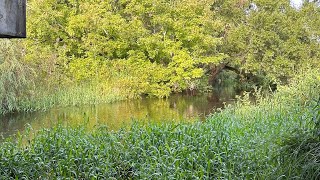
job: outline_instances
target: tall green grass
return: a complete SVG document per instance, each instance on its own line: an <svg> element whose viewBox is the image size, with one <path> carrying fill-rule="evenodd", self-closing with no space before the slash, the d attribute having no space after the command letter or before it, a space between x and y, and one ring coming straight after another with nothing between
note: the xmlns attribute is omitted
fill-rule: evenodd
<svg viewBox="0 0 320 180"><path fill-rule="evenodd" d="M25 112L45 110L58 106L63 106L93 104L106 103L126 99L129 95L126 89L122 89L111 83L107 78L97 82L93 80L89 83L73 82L72 78L67 78L63 73L58 70L52 70L54 65L39 64L32 62L27 62L25 55L26 49L20 41L6 40L0 40L0 116L4 114L16 112Z"/></svg>
<svg viewBox="0 0 320 180"><path fill-rule="evenodd" d="M150 125L133 124L130 130L122 130L115 132L110 132L104 126L88 132L84 125L77 128L68 128L59 126L49 129L44 129L32 136L27 143L22 143L24 139L18 138L17 142L7 141L0 146L0 179L57 179L61 178L78 179L319 179L319 174L301 173L297 166L291 163L293 159L290 155L290 151L285 151L286 138L301 129L313 131L315 127L314 123L316 101L319 97L320 85L320 73L309 73L295 79L290 86L279 87L279 91L267 97L257 96L257 104L253 104L244 98L235 105L227 107L222 111L214 114L207 118L207 121L190 124L178 124L168 123L160 125ZM315 163L314 169L319 169L319 165ZM290 170L286 169L291 166Z"/></svg>
<svg viewBox="0 0 320 180"><path fill-rule="evenodd" d="M108 103L112 102L126 99L127 95L120 90L116 88L112 88L111 86L106 83L102 84L77 85L73 85L68 87L57 87L55 91L40 91L35 93L39 94L31 97L26 97L22 99L18 102L18 106L16 111L26 112L31 111L37 111L39 110L44 111L49 109L53 107L62 107L71 106L86 105L90 104L91 105L95 104Z"/></svg>
<svg viewBox="0 0 320 180"><path fill-rule="evenodd" d="M31 94L23 96L18 98L11 104L10 108L5 108L3 103L0 109L0 115L3 114L15 112L22 112L45 111L54 107L80 106L81 105L108 103L126 99L127 95L117 88L113 88L105 84L93 84L91 85L76 85L65 87L57 87L52 90L42 90L40 86L38 90L33 90Z"/></svg>
<svg viewBox="0 0 320 180"><path fill-rule="evenodd" d="M282 163L287 165L282 167L277 169L277 173L282 175L282 177L287 178L293 177L302 179L306 177L309 179L320 179L320 126L319 128L320 120L320 98L316 102L316 104L313 109L313 116L308 128L298 128L293 131L293 133L288 135L284 137L281 143L282 148L281 149L278 156L281 160L281 164Z"/></svg>
<svg viewBox="0 0 320 180"><path fill-rule="evenodd" d="M295 135L298 130L314 129L312 123L315 113L314 108L316 105L316 101L319 97L320 93L320 79L319 72L314 73L307 73L297 77L287 86L280 86L278 91L270 96L263 97L256 93L257 103L254 105L250 104L248 100L238 101L237 105L226 109L218 114L214 114L210 119L211 124L219 127L225 133L230 140L227 144L237 148L230 152L234 156L238 157L238 160L233 160L233 162L242 162L242 164L236 166L239 172L245 172L246 169L251 169L253 174L257 175L253 178L264 179L291 179L295 178L306 179L314 179L314 176L305 176L296 171L294 175L285 169L288 167L294 168L298 168L300 164L291 164L294 157L290 156L291 160L284 161L284 158L287 158L289 152L283 150L286 145L284 139L289 136Z"/></svg>

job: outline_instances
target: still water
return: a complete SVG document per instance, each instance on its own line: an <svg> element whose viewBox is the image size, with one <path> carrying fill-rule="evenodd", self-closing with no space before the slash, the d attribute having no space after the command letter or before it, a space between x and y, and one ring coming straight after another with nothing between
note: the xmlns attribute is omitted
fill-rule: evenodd
<svg viewBox="0 0 320 180"><path fill-rule="evenodd" d="M80 124L85 124L90 127L105 125L111 130L115 130L130 125L133 120L147 122L182 121L188 121L204 120L206 116L214 111L215 109L223 107L225 103L232 103L234 95L227 93L218 93L214 94L209 94L198 96L178 95L174 95L167 99L146 98L135 100L115 102L115 103L85 106L81 106L58 108L54 108L45 112L40 112L16 114L4 116L0 116L0 137L7 137L14 134L19 131L23 132L27 124L32 126L33 130L37 130L44 127L48 128L55 125L59 122L67 126L76 126Z"/></svg>

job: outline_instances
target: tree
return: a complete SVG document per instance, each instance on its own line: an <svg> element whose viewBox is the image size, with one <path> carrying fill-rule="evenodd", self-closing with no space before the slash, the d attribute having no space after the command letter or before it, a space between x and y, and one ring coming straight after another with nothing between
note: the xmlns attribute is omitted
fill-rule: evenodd
<svg viewBox="0 0 320 180"><path fill-rule="evenodd" d="M319 19L319 13L314 13L314 10L320 8L308 2L305 6L309 6L316 9L312 10L314 19L305 13L290 6L290 2L286 0L276 1L261 0L245 1L238 1L217 1L211 8L216 14L215 19L220 20L224 22L224 29L220 32L223 39L223 43L218 49L229 56L220 66L218 70L229 69L234 70L244 75L262 74L271 78L278 80L284 77L289 77L294 75L296 71L307 65L312 66L319 65L318 61L319 57L319 41L314 38L315 32L313 26L315 19ZM212 70L215 73L217 68Z"/></svg>
<svg viewBox="0 0 320 180"><path fill-rule="evenodd" d="M266 0L155 0L72 0L65 1L54 0L30 0L28 28L29 32L27 60L33 63L41 69L39 73L47 82L56 81L60 84L67 82L79 83L96 81L101 82L105 81L122 82L117 86L127 89L135 95L147 94L162 97L167 96L172 92L178 92L189 89L196 89L199 79L210 76L212 82L222 70L231 70L237 73L243 79L259 75L274 80L282 80L292 76L298 70L308 66L319 66L319 6L313 2L305 2L301 9L296 9L290 6L289 0L272 1Z"/></svg>
<svg viewBox="0 0 320 180"><path fill-rule="evenodd" d="M25 49L19 42L15 41L5 40L0 40L0 73L1 71L0 78L0 114L19 110L19 106L18 104L21 99L30 94L33 77L33 72L31 68L26 64L23 57L24 53L23 49Z"/></svg>
<svg viewBox="0 0 320 180"><path fill-rule="evenodd" d="M88 1L81 0L65 1L46 0L39 6L39 0L32 0L30 4L30 22L36 22L28 25L30 36L32 40L29 44L32 48L42 46L44 52L52 51L57 57L56 63L72 79L79 81L94 79L99 74L106 73L106 69L114 66L114 64L127 66L125 74L136 80L130 85L137 91L151 95L161 96L168 96L171 91L180 91L191 87L191 82L203 76L203 64L219 63L224 57L221 53L217 52L216 47L221 41L211 32L216 23L212 21L212 12L209 5L211 1L205 0L201 1L191 0L162 0L158 1L150 0L140 1L136 0L108 1L92 0ZM150 75L142 79L141 73ZM107 72L111 77L117 73Z"/></svg>

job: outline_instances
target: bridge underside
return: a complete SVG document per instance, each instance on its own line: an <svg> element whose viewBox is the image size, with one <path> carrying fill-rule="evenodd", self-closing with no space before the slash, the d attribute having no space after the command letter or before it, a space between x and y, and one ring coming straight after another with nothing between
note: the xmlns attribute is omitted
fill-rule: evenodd
<svg viewBox="0 0 320 180"><path fill-rule="evenodd" d="M0 0L0 38L25 38L26 36L26 0Z"/></svg>

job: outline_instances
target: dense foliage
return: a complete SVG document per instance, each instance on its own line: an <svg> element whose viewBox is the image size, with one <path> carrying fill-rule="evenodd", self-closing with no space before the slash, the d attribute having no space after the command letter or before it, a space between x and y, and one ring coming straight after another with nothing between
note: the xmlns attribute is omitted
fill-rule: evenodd
<svg viewBox="0 0 320 180"><path fill-rule="evenodd" d="M172 91L191 90L199 89L203 83L208 85L208 76L212 81L224 69L232 70L238 73L242 79L248 79L260 74L272 80L281 80L289 78L302 68L308 66L319 67L319 17L319 6L315 3L306 3L298 10L291 6L288 0L275 1L265 0L250 1L242 0L217 1L209 0L162 0L158 1L148 0L141 1L123 0L119 1L81 0L62 1L48 0L44 1L32 0L29 4L29 38L27 43L29 60L48 67L41 69L45 75L52 77L51 73L65 77L57 79L60 83L67 82L117 81L120 89L127 89L132 96L144 94L161 97L168 96Z"/></svg>
<svg viewBox="0 0 320 180"><path fill-rule="evenodd" d="M172 90L179 91L189 88L194 89L193 81L203 76L204 72L200 66L211 63L218 63L224 57L215 50L220 39L212 34L212 30L215 25L211 19L212 15L208 1L147 1L71 1L67 2L47 1L40 5L38 1L30 1L30 19L33 23L28 26L30 32L28 46L32 51L34 46L41 52L45 49L44 53L34 52L30 52L30 60L40 56L39 63L43 63L41 56L54 55L56 62L55 66L60 68L71 80L80 82L96 80L107 81L118 81L120 87L129 89L133 95L147 94L161 97L168 96Z"/></svg>
<svg viewBox="0 0 320 180"><path fill-rule="evenodd" d="M87 104L112 101L116 99L137 98L143 95L162 97L168 97L172 92L191 91L209 91L212 86L231 83L235 88L249 90L255 85L267 87L271 84L286 82L298 72L306 68L320 68L319 24L319 4L315 2L305 2L299 10L291 6L288 0L275 1L265 0L230 0L226 1L214 0L162 0L158 1L148 0L106 0L71 0L67 1L49 0L29 0L28 4L27 39L23 41L1 41L0 51L1 83L5 84L0 89L0 113L19 111L29 111L45 109L58 105ZM81 98L82 94L91 94L84 100L71 100ZM73 89L82 89L80 94ZM102 101L97 98L89 98L102 96ZM223 70L231 70L228 74Z"/></svg>
<svg viewBox="0 0 320 180"><path fill-rule="evenodd" d="M168 97L172 92L210 90L212 85L232 84L238 87L255 87L255 103L250 102L248 95L239 100L237 104L226 107L223 111L213 114L204 122L189 124L164 123L160 125L148 124L134 124L130 130L111 132L104 126L89 132L84 126L77 128L68 128L60 126L21 136L18 132L16 139L6 140L0 147L0 179L97 179L101 178L120 179L320 179L320 173L320 118L319 112L320 100L320 6L318 1L305 1L299 9L292 7L289 0L271 1L267 0L137 0L28 0L28 38L24 40L0 40L0 113L42 110L55 106L103 103L146 95L160 97ZM268 86L272 83L278 83L277 91L264 97L256 86ZM283 82L290 84L282 87Z"/></svg>
<svg viewBox="0 0 320 180"><path fill-rule="evenodd" d="M291 6L290 1L286 0L273 1L263 0L255 1L244 1L240 4L241 1L217 1L212 5L212 9L215 13L215 19L222 21L224 26L220 29L224 39L223 43L218 50L228 56L224 63L229 66L237 67L245 73L262 74L271 78L280 80L284 78L288 78L304 67L319 67L319 25L319 19L320 15L319 6L315 3L306 3L298 10Z"/></svg>
<svg viewBox="0 0 320 180"><path fill-rule="evenodd" d="M318 126L310 124L314 116L318 116L318 111L314 111L315 101L319 98L320 82L320 73L306 75L295 80L290 86L280 87L279 92L267 98L258 98L259 105L250 105L246 100L221 112L208 117L207 121L191 124L170 124L144 126L136 124L128 131L109 132L106 128L102 127L92 132L87 133L84 127L73 129L59 126L51 129L46 129L36 133L31 141L26 141L18 137L17 144L8 141L0 146L0 175L2 179L17 178L38 179L36 178L52 179L65 177L79 179L95 179L99 178L120 179L215 179L266 179L289 178L315 179L319 178L319 164L311 167L311 160L305 159L304 163L289 164L296 159L290 157L290 152L284 154L280 147L283 146L282 139L288 136L296 129L313 129ZM309 169L309 173L301 173ZM318 155L315 162L319 161Z"/></svg>

